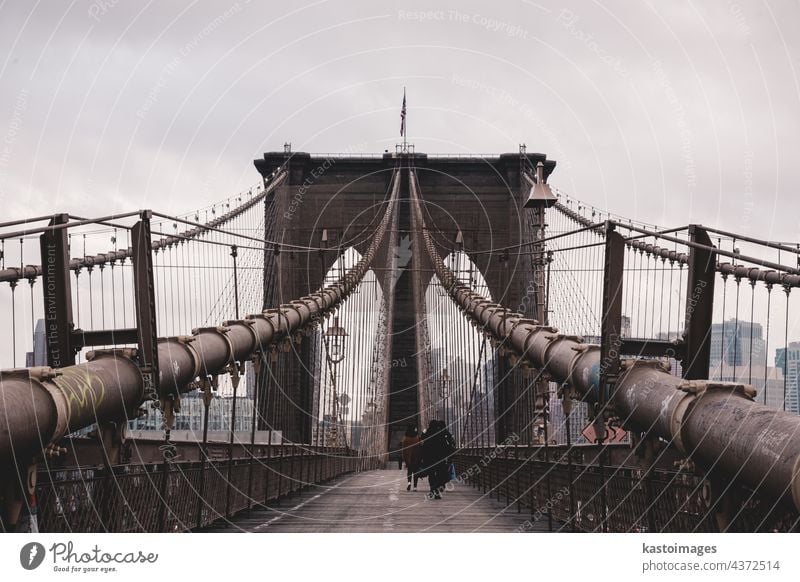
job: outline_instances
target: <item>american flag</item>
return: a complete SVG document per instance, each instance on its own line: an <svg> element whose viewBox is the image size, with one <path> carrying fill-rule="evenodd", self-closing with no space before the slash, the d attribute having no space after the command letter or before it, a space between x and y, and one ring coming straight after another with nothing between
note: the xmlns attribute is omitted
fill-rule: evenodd
<svg viewBox="0 0 800 582"><path fill-rule="evenodd" d="M400 117L401 117L400 135L403 136L405 135L406 113L406 100L405 87L404 89L404 93L401 111Z"/></svg>

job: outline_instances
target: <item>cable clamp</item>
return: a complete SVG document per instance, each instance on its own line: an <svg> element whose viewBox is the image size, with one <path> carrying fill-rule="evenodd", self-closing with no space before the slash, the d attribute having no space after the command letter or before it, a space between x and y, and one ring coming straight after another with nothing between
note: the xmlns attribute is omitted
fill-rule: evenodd
<svg viewBox="0 0 800 582"><path fill-rule="evenodd" d="M703 380L687 380L678 385L678 389L684 392L700 397L704 394L711 391L720 392L726 392L732 394L737 394L753 401L758 391L750 385L740 383Z"/></svg>

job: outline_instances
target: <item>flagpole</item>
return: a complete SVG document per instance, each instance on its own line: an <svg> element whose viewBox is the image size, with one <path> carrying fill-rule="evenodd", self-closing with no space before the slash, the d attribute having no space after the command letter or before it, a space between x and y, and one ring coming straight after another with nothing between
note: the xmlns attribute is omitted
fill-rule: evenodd
<svg viewBox="0 0 800 582"><path fill-rule="evenodd" d="M403 145L403 149L404 153L407 153L407 119L406 98L406 88L404 85L404 100L403 100L405 116L404 119L404 126L403 139L404 137Z"/></svg>

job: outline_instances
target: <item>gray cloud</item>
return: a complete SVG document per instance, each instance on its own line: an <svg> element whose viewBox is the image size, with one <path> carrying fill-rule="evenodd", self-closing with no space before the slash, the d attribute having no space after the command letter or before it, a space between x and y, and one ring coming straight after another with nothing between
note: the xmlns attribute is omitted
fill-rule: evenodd
<svg viewBox="0 0 800 582"><path fill-rule="evenodd" d="M521 142L560 161L551 182L583 200L645 221L668 225L700 222L789 241L800 239L798 179L794 170L800 137L798 40L791 28L800 15L797 3L645 3L457 2L410 3L332 1L285 5L250 2L135 3L83 0L67 5L6 1L0 10L0 159L0 198L10 219L58 208L85 215L150 206L172 211L187 210L241 190L258 180L251 159L290 140L296 149L327 153L363 143L371 152L394 146L397 136L402 85L408 86L409 130L418 152L514 151Z"/></svg>

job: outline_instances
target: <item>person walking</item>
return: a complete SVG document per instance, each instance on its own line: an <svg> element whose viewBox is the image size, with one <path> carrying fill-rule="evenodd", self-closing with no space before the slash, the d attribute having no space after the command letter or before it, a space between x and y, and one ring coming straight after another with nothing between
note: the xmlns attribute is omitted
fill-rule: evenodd
<svg viewBox="0 0 800 582"><path fill-rule="evenodd" d="M428 478L431 498L440 499L445 486L449 479L448 468L450 457L454 452L453 439L444 422L437 420L431 420L422 443L422 467Z"/></svg>
<svg viewBox="0 0 800 582"><path fill-rule="evenodd" d="M413 480L413 490L416 491L419 477L422 454L422 449L421 440L418 434L418 427L414 424L409 424L401 444L403 461L405 462L407 470L407 481L408 479L407 491L411 490L412 486L412 478Z"/></svg>

